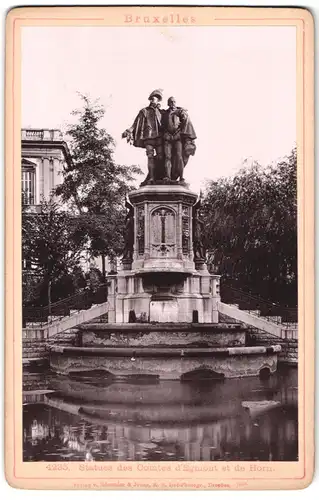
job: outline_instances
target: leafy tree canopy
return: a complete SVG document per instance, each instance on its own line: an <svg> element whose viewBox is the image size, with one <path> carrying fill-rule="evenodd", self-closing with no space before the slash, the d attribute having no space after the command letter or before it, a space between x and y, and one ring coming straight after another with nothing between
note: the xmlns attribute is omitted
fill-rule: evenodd
<svg viewBox="0 0 319 500"><path fill-rule="evenodd" d="M33 214L23 211L22 216L22 250L23 258L27 266L28 285L38 284L36 295L46 304L48 300L48 287L52 293L52 300L62 298L59 294L61 290L61 282L65 284L70 281L69 277L81 275L80 265L87 242L87 236L81 229L75 217L65 212L60 211L58 205L52 201L41 201L41 213Z"/></svg>
<svg viewBox="0 0 319 500"><path fill-rule="evenodd" d="M136 166L119 165L113 160L113 155L115 143L112 137L99 124L105 113L104 107L97 102L93 102L88 96L80 95L84 106L72 113L77 119L76 123L70 125L66 132L68 136L72 162L65 167L63 174L64 179L62 184L58 186L56 192L78 217L79 223L90 238L89 248L92 256L105 255L120 255L123 248L123 235L125 215L124 201L126 193L133 187L135 176L141 174L140 168Z"/></svg>
<svg viewBox="0 0 319 500"><path fill-rule="evenodd" d="M276 164L265 168L255 162L250 166L245 166L233 177L208 182L203 204L203 209L206 226L206 240L211 271L221 273L224 282L230 282L238 287L259 295L268 300L277 301L284 305L294 306L297 302L297 155L295 147L289 156Z"/></svg>

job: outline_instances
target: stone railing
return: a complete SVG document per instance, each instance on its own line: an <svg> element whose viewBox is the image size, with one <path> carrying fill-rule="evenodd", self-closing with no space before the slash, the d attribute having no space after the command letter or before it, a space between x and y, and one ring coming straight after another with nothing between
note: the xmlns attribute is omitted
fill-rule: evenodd
<svg viewBox="0 0 319 500"><path fill-rule="evenodd" d="M283 326L279 321L271 321L270 317L265 318L261 316L251 314L251 311L242 310L233 304L227 304L219 301L217 305L219 313L227 317L251 327L279 338L288 340L291 339L298 340L298 329L297 324L287 326Z"/></svg>
<svg viewBox="0 0 319 500"><path fill-rule="evenodd" d="M63 140L63 137L61 131L57 129L22 129L21 132L21 138L22 140L35 141L59 141Z"/></svg>

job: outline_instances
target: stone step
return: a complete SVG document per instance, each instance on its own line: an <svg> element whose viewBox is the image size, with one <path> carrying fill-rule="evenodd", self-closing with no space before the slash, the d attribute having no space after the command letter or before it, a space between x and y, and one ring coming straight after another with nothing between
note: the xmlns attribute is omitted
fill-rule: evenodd
<svg viewBox="0 0 319 500"><path fill-rule="evenodd" d="M48 354L48 350L47 349L43 350L39 351L41 350L28 349L24 349L23 352L23 357L40 357Z"/></svg>
<svg viewBox="0 0 319 500"><path fill-rule="evenodd" d="M65 316L60 315L62 316L58 315L60 316L50 315L52 316L48 316L48 323L52 322L57 321L63 318Z"/></svg>
<svg viewBox="0 0 319 500"><path fill-rule="evenodd" d="M284 341L287 342L293 342L297 343L298 341L298 331L296 330L290 330L282 329L280 333L280 337L274 336L265 332L266 333L263 333L259 330L252 328L250 332L253 335L262 336L262 339L274 339L274 338L278 339L278 342Z"/></svg>
<svg viewBox="0 0 319 500"><path fill-rule="evenodd" d="M45 345L46 343L46 339L23 339L22 344L23 346L34 345Z"/></svg>
<svg viewBox="0 0 319 500"><path fill-rule="evenodd" d="M273 322L277 324L281 324L282 323L282 319L281 316L265 316L265 320L266 319L269 321Z"/></svg>
<svg viewBox="0 0 319 500"><path fill-rule="evenodd" d="M77 335L75 333L71 333L65 334L65 332L61 332L61 333L55 335L49 339L48 340L48 344L64 342L72 342L76 339Z"/></svg>
<svg viewBox="0 0 319 500"><path fill-rule="evenodd" d="M65 332L61 332L57 334L56 334L49 339L47 340L52 341L59 339L71 339L75 337L77 335L74 333L65 334Z"/></svg>
<svg viewBox="0 0 319 500"><path fill-rule="evenodd" d="M26 343L28 344L23 344L23 349L26 350L30 349L37 350L42 350L46 349L46 343L34 343L36 344L30 343Z"/></svg>
<svg viewBox="0 0 319 500"><path fill-rule="evenodd" d="M260 310L246 310L244 311L252 315L257 316L259 317L260 315Z"/></svg>
<svg viewBox="0 0 319 500"><path fill-rule="evenodd" d="M46 347L42 349L32 348L33 347L29 347L27 348L23 348L23 354L30 353L43 353L47 352L47 348Z"/></svg>
<svg viewBox="0 0 319 500"><path fill-rule="evenodd" d="M33 363L36 365L47 365L48 357L49 356L43 357L42 358L29 356L27 357L23 357L23 369L28 368L30 368L27 366Z"/></svg>
<svg viewBox="0 0 319 500"><path fill-rule="evenodd" d="M48 345L48 347L55 346L70 346L74 345L74 343L70 341L65 340L62 340L58 341L50 342Z"/></svg>
<svg viewBox="0 0 319 500"><path fill-rule="evenodd" d="M76 335L78 331L77 329L69 329L71 330L66 330L62 332L57 333L53 336L58 336L62 335L69 336Z"/></svg>
<svg viewBox="0 0 319 500"><path fill-rule="evenodd" d="M23 391L28 391L41 390L45 390L47 386L47 384L45 383L39 383L35 382L37 383L23 383L23 388L22 386Z"/></svg>
<svg viewBox="0 0 319 500"><path fill-rule="evenodd" d="M27 359L30 361L34 360L32 359L40 360L44 358L48 357L49 353L47 352L40 353L30 352L25 352L27 353L23 353L23 359Z"/></svg>
<svg viewBox="0 0 319 500"><path fill-rule="evenodd" d="M280 324L282 323L282 319L281 316L262 316L260 310L244 310L244 312L245 312L252 315L260 317L260 318L265 320L276 324Z"/></svg>
<svg viewBox="0 0 319 500"><path fill-rule="evenodd" d="M47 383L47 379L48 377L46 374L37 372L29 372L25 370L23 374L23 382L27 384L32 383L40 383L44 384Z"/></svg>

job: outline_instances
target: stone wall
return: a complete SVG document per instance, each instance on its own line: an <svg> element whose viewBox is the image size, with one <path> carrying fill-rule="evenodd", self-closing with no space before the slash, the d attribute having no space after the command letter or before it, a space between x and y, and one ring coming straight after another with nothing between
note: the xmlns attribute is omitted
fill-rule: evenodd
<svg viewBox="0 0 319 500"><path fill-rule="evenodd" d="M59 373L65 374L84 371L103 370L113 376L154 375L164 380L174 380L194 376L199 372L209 372L218 378L233 378L259 375L265 370L273 374L277 369L277 354L281 347L274 346L272 347L251 347L206 349L148 348L107 348L57 348L52 350L50 357L50 365L53 370Z"/></svg>
<svg viewBox="0 0 319 500"><path fill-rule="evenodd" d="M280 344L282 349L278 357L278 362L287 364L296 365L298 364L298 340L294 339L276 339L276 343ZM255 329L252 329L249 334L254 345L260 346L263 345L270 345L274 343L274 337L270 335Z"/></svg>
<svg viewBox="0 0 319 500"><path fill-rule="evenodd" d="M23 338L22 343L22 356L23 360L38 359L47 359L49 355L46 339L42 338Z"/></svg>
<svg viewBox="0 0 319 500"><path fill-rule="evenodd" d="M132 334L113 332L92 332L86 331L82 333L82 346L155 346L159 345L182 346L189 346L226 347L245 346L245 332L230 332L226 331L218 333L198 332L194 327L194 331L189 333L185 332L177 332L173 334L167 330L167 332L157 331L155 327L153 332L142 332Z"/></svg>

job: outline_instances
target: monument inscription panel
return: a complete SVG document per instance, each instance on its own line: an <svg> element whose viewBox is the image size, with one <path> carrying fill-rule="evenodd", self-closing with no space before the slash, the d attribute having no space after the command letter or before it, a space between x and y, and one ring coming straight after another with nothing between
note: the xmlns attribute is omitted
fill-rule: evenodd
<svg viewBox="0 0 319 500"><path fill-rule="evenodd" d="M166 207L159 207L151 213L150 229L151 249L151 257L174 257L176 253L176 225L175 221L176 217L174 210Z"/></svg>

